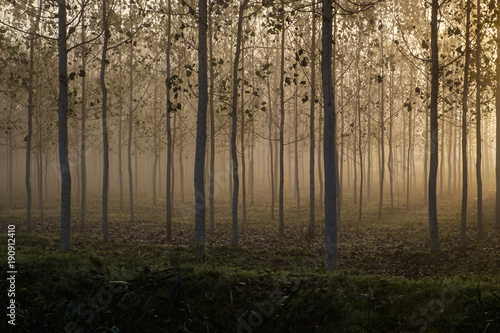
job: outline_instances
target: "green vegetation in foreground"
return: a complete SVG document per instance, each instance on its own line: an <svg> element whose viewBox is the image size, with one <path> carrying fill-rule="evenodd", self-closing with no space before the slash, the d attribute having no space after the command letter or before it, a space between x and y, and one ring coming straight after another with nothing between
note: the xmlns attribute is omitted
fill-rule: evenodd
<svg viewBox="0 0 500 333"><path fill-rule="evenodd" d="M105 244L95 239L80 237L74 237L74 249L66 253L59 252L59 240L52 236L18 234L16 258L18 273L16 283L17 316L15 330L3 319L0 331L39 332L422 332L500 332L500 276L463 276L409 279L376 275L361 275L353 271L327 272L322 269L321 258L307 250L284 248L277 250L244 248L212 247L205 263L193 260L193 248L156 245L112 243ZM7 290L6 279L1 279L0 286L1 290ZM6 298L2 298L2 307L6 306Z"/></svg>

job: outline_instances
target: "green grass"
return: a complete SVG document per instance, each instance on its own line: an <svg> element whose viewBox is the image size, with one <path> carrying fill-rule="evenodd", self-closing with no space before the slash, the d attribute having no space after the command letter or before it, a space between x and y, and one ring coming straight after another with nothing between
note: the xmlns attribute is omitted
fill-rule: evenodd
<svg viewBox="0 0 500 333"><path fill-rule="evenodd" d="M232 248L230 210L226 203L218 203L216 233L209 236L206 261L200 262L193 257L193 222L178 202L173 225L173 242L166 243L163 208L154 209L148 201L139 201L135 223L129 222L127 212L121 212L114 201L110 217L112 242L105 244L100 239L99 205L92 202L85 231L80 232L75 228L70 252L59 251L57 204L49 206L43 220L33 219L34 234L25 233L24 211L17 208L0 210L0 229L7 230L7 224L16 224L16 278L17 326L13 328L3 320L0 328L3 332L204 332L500 332L500 237L492 231L492 201L485 201L485 239L477 239L472 216L469 225L469 246L466 251L460 248L458 205L452 201L441 203L440 220L441 254L429 255L425 205L413 202L409 212L400 207L385 211L382 219L376 219L376 203L368 202L362 222L358 220L356 207L346 198L339 236L340 272L327 272L323 263L323 231L321 216L317 220L317 237L311 241L306 238L307 210L298 217L291 203L286 206L285 246L278 246L277 222L270 219L265 200L249 210L247 225L241 226L240 247ZM0 279L0 290L8 290L7 279ZM2 307L9 300L2 296ZM77 208L72 213L78 217Z"/></svg>

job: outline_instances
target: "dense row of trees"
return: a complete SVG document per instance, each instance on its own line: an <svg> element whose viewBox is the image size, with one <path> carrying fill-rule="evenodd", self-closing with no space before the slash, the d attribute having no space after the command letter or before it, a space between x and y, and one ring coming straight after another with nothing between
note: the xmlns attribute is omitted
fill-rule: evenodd
<svg viewBox="0 0 500 333"><path fill-rule="evenodd" d="M230 198L232 203L233 245L238 246L238 224L246 223L247 205L253 205L256 187L269 189L270 217L274 219L277 205L279 242L284 242L286 187L291 189L300 216L305 188L309 189L309 237L315 237L316 208L325 208L326 256L328 268L336 268L337 229L343 200L353 200L359 208L357 217L362 220L365 200L378 200L379 218L386 209L394 209L402 196L407 208L420 191L429 205L431 252L440 251L437 206L438 194L451 193L462 187L462 246L467 247L466 223L469 187L475 162L478 236L483 236L482 207L483 177L492 177L500 158L493 146L499 131L492 123L500 111L500 56L500 2L425 1L326 1L261 1L170 2L92 0L47 2L39 0L16 2L2 0L0 37L2 112L1 120L5 195L12 200L18 151L25 149L25 180L28 232L32 225L32 183L34 178L41 218L50 183L57 184L61 198L61 240L63 250L70 248L71 203L80 205L80 228L85 225L90 166L101 191L103 238L109 240L108 211L109 191L118 193L120 209L124 210L124 193L128 191L130 220L135 221L134 208L138 184L147 181L155 206L164 189L167 241L172 238L172 215L193 193L196 253L199 258L204 258L206 209L208 199L209 234L214 232L215 201ZM60 176L51 175L49 165L55 165ZM194 193L185 182L194 181ZM496 227L500 228L500 217L497 213Z"/></svg>

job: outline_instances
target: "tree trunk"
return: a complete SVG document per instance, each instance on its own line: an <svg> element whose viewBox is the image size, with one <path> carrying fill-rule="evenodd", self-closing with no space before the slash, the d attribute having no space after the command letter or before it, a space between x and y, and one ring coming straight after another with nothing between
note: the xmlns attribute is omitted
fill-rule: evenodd
<svg viewBox="0 0 500 333"><path fill-rule="evenodd" d="M461 234L461 243L463 249L467 247L466 231L467 219L468 184L468 165L467 142L467 118L468 102L469 80L470 52L470 32L471 0L467 0L466 5L466 41L464 75L464 88L462 98L462 153L463 157L462 162L462 175L463 179L462 184L462 203Z"/></svg>
<svg viewBox="0 0 500 333"><path fill-rule="evenodd" d="M245 70L244 53L243 55L244 43L244 39L242 39L241 44L241 80L241 143L241 169L242 177L241 175L242 189L242 221L243 225L246 225L246 173L245 150L245 112L244 108L245 80L245 75L244 77Z"/></svg>
<svg viewBox="0 0 500 333"><path fill-rule="evenodd" d="M198 51L198 90L199 94L197 120L196 154L195 159L195 174L194 182L195 188L195 257L204 261L205 255L205 221L206 205L204 175L205 160L206 140L207 135L206 130L208 96L207 67L207 27L208 23L207 6L207 0L199 0L199 28Z"/></svg>
<svg viewBox="0 0 500 333"><path fill-rule="evenodd" d="M86 116L87 118L86 105L86 56L87 50L85 46L86 39L84 10L82 14L81 20L82 22L81 43L82 41L81 54L81 58L82 70L84 74L81 78L81 136L80 159L81 175L80 216L80 231L83 232L85 226L87 194L87 181L86 158ZM121 138L121 122L120 124L120 140Z"/></svg>
<svg viewBox="0 0 500 333"><path fill-rule="evenodd" d="M438 160L438 103L439 81L438 26L438 22L439 0L432 0L431 29L431 74L432 86L431 95L430 118L431 142L429 181L429 186L428 201L430 234L431 248L431 253L436 253L440 251L440 244L438 230L437 208L436 187Z"/></svg>
<svg viewBox="0 0 500 333"><path fill-rule="evenodd" d="M312 0L312 20L311 49L311 75L310 120L309 124L310 140L309 172L310 180L310 199L309 208L310 212L309 217L309 224L308 235L312 240L315 236L315 169L314 171L315 163L315 125L314 127L315 113L316 85L315 86L316 76L315 70L316 68L316 1Z"/></svg>
<svg viewBox="0 0 500 333"><path fill-rule="evenodd" d="M232 174L233 178L232 199L232 246L238 246L238 202L239 186L238 163L236 146L237 126L237 108L238 86L238 66L240 57L242 36L243 32L242 29L244 12L249 0L244 0L240 5L238 19L237 38L235 55L233 67L232 98L232 126L230 142L231 148Z"/></svg>
<svg viewBox="0 0 500 333"><path fill-rule="evenodd" d="M129 75L129 99L128 132L127 158L128 162L129 193L129 206L130 216L131 222L135 222L134 205L134 186L133 181L132 158L132 147L133 115L133 43L130 39L129 60L129 68L130 72Z"/></svg>
<svg viewBox="0 0 500 333"><path fill-rule="evenodd" d="M477 219L478 237L482 239L483 235L482 188L482 175L481 171L482 163L482 154L481 121L481 23L481 1L477 0L477 31L476 54L476 69L477 73L476 80L476 149L476 168L477 190Z"/></svg>
<svg viewBox="0 0 500 333"><path fill-rule="evenodd" d="M332 67L331 58L332 60L332 4L331 0L323 0L322 41L322 80L325 124L324 133L324 157L325 179L325 257L326 269L333 270L338 268L337 215L337 183L336 140L336 126L335 122L336 118L335 110L334 87Z"/></svg>
<svg viewBox="0 0 500 333"><path fill-rule="evenodd" d="M107 59L106 58L107 54L108 42L110 36L110 32L108 27L107 4L107 0L103 0L102 7L102 18L104 35L102 53L100 73L100 85L102 93L102 125L103 147L103 176L102 199L102 216L103 234L104 242L109 242L108 204L109 174L109 147L108 140L107 117L107 89L105 81L105 71Z"/></svg>
<svg viewBox="0 0 500 333"><path fill-rule="evenodd" d="M382 215L383 193L384 183L385 159L384 150L384 125L385 121L384 116L384 100L385 102L384 93L384 70L383 33L383 23L381 23L380 28L380 42L381 64L381 74L379 79L380 85L380 115L379 119L380 125L380 141L379 145L380 153L380 161L379 165L380 167L379 194L378 217L380 218Z"/></svg>
<svg viewBox="0 0 500 333"><path fill-rule="evenodd" d="M210 120L210 172L209 195L210 224L209 230L212 238L214 234L215 224L215 200L214 196L215 158L215 121L214 98L213 100L214 92L214 81L213 58L213 44L212 23L212 19L211 15L208 15L209 24L208 26L209 56L209 63L210 87L209 89L210 93L209 98Z"/></svg>
<svg viewBox="0 0 500 333"><path fill-rule="evenodd" d="M171 1L167 0L167 36L166 59L166 119L167 127L166 125L167 137L167 146L166 183L166 225L167 241L171 242L172 237L171 232L172 207L171 206L172 201L171 198L171 188L172 150L171 126L170 119L170 114L172 110L172 104L170 100L171 78L170 79L171 65L170 61L171 47ZM198 218L203 218L203 227L205 222L205 218L198 215L194 217L196 222ZM204 214L205 208L203 204L203 212L199 212L195 209L195 214ZM203 174L201 176L202 186L203 188ZM198 195L195 188L195 196ZM195 197L195 205L198 203ZM200 192L204 194L204 189ZM203 173L203 166L201 172ZM201 23L200 28L201 30Z"/></svg>
<svg viewBox="0 0 500 333"><path fill-rule="evenodd" d="M156 187L156 181L158 165L158 150L157 127L157 96L158 92L157 71L157 65L155 65L155 72L154 76L155 84L153 95L153 151L154 155L153 166L152 187L153 195L153 204L155 208L157 204ZM158 62L158 54L156 54L155 58L155 64L159 63Z"/></svg>
<svg viewBox="0 0 500 333"><path fill-rule="evenodd" d="M285 34L285 20L284 1L282 0L281 5L281 10L282 20L281 25L282 29L281 34L281 41L280 78L280 117L279 140L279 170L280 174L279 183L279 243L281 246L283 241L284 227L284 209L283 205L284 185L284 132L285 112L284 89L284 56Z"/></svg>
<svg viewBox="0 0 500 333"><path fill-rule="evenodd" d="M71 177L69 164L68 147L68 126L67 122L68 112L68 86L67 63L67 21L66 0L59 0L58 11L58 36L59 86L58 109L58 126L59 148L59 161L61 180L61 249L65 251L69 250L71 243Z"/></svg>
<svg viewBox="0 0 500 333"><path fill-rule="evenodd" d="M495 229L497 232L500 231L500 126L499 122L500 116L500 57L497 56L496 61L496 82L497 82L495 94L495 106L497 123L496 126L496 149L495 153L496 169L496 179L495 216ZM498 17L495 24L496 28L496 50L497 55L500 54L500 20ZM500 0L497 0L496 5L497 11L500 11Z"/></svg>
<svg viewBox="0 0 500 333"><path fill-rule="evenodd" d="M268 96L269 118L269 133L268 131L269 137L269 146L270 160L269 169L271 181L271 219L274 220L275 195L275 178L274 167L273 144L272 135L273 120L272 105L270 85L270 73L269 69L266 74L267 76L267 88Z"/></svg>

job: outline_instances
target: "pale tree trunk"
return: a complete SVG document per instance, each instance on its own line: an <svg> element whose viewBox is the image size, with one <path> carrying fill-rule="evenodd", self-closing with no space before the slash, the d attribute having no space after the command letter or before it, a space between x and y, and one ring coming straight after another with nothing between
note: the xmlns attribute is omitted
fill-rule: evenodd
<svg viewBox="0 0 500 333"><path fill-rule="evenodd" d="M468 165L467 142L467 117L468 103L469 81L470 51L470 32L471 0L467 0L466 5L466 40L464 76L464 86L462 98L462 172L462 207L461 211L462 215L461 220L461 243L463 249L467 247L466 229L467 221L468 182Z"/></svg>
<svg viewBox="0 0 500 333"><path fill-rule="evenodd" d="M500 57L497 56L496 61L496 82L497 82L495 94L496 125L496 150L495 154L496 168L496 179L495 216L495 230L500 232ZM497 55L500 54L500 19L497 18L495 25L496 27L496 36L497 46L496 50ZM500 11L500 0L497 0L496 5L497 10Z"/></svg>
<svg viewBox="0 0 500 333"><path fill-rule="evenodd" d="M208 23L207 4L207 0L199 0L199 28L198 51L198 87L199 97L198 102L197 125L196 150L194 179L195 191L195 255L197 259L205 260L205 221L206 205L204 175L205 160L206 140L207 135L206 130L208 97L207 66L207 27Z"/></svg>
<svg viewBox="0 0 500 333"><path fill-rule="evenodd" d="M172 150L171 125L170 114L172 110L172 104L170 100L171 78L170 79L171 65L170 61L171 49L171 1L169 0L167 2L167 36L166 59L166 120L167 124L166 128L167 134L167 144L166 151L167 155L166 170L166 224L167 241L171 242L172 237L171 232L172 215L171 184L172 155L171 157ZM203 186L203 166L202 169L201 180L202 188ZM204 205L203 208L203 231L205 222L204 213ZM196 218L195 216L195 221L199 221ZM204 193L204 189L202 189L202 193ZM196 191L194 195L198 195ZM195 205L197 201L195 197ZM197 209L195 214L198 214Z"/></svg>
<svg viewBox="0 0 500 333"><path fill-rule="evenodd" d="M87 181L86 158L86 87L86 58L87 48L84 46L86 41L85 22L85 16L84 18L85 11L82 11L81 24L82 22L81 40L82 44L81 51L81 60L83 75L81 78L81 127L80 157L81 177L81 183L80 190L81 188L80 203L80 231L83 232L85 226L87 193Z"/></svg>
<svg viewBox="0 0 500 333"><path fill-rule="evenodd" d="M158 150L157 127L157 96L158 92L157 71L157 65L155 65L155 72L154 76L155 84L153 95L153 151L154 155L153 166L152 185L153 197L153 204L155 208L157 204L156 187L156 181L158 165ZM155 58L155 64L159 63L158 62L158 54L156 54Z"/></svg>
<svg viewBox="0 0 500 333"><path fill-rule="evenodd" d="M172 214L174 211L174 196L175 190L174 192L175 186L175 165L174 161L175 151L175 145L177 138L176 136L177 132L177 120L178 112L174 112L172 133L171 157L172 161L171 166L171 208ZM208 177L204 178L207 179Z"/></svg>
<svg viewBox="0 0 500 333"><path fill-rule="evenodd" d="M241 51L241 44L243 32L243 19L244 12L249 0L245 0L240 4L238 20L236 47L233 69L232 96L232 123L230 143L231 147L232 175L233 179L232 198L232 246L238 246L238 202L239 186L238 163L236 146L237 126L237 108L238 86L238 67Z"/></svg>
<svg viewBox="0 0 500 333"><path fill-rule="evenodd" d="M279 140L279 170L280 174L279 183L279 243L281 246L283 241L284 227L284 209L283 205L284 185L284 132L285 112L284 89L284 56L285 34L285 20L284 1L282 0L281 4L282 22L281 41L280 78L280 117Z"/></svg>
<svg viewBox="0 0 500 333"><path fill-rule="evenodd" d="M432 83L430 111L431 150L430 155L429 186L428 200L430 236L431 249L431 253L436 253L440 251L440 245L438 229L437 208L436 187L436 183L438 163L438 105L439 79L438 28L438 22L439 0L432 0L431 29L431 76Z"/></svg>
<svg viewBox="0 0 500 333"><path fill-rule="evenodd" d="M28 233L32 233L32 191L30 178L31 170L31 148L33 132L33 125L32 125L34 105L33 106L34 84L35 58L35 36L31 35L29 39L29 62L28 85L28 132L25 138L26 144L26 158L25 181L27 201L27 225ZM39 3L39 8L35 24L32 30L36 33L38 29L41 13L41 0Z"/></svg>
<svg viewBox="0 0 500 333"><path fill-rule="evenodd" d="M269 152L270 156L269 169L271 181L271 219L274 220L275 196L275 175L273 165L274 167L273 144L272 135L273 119L271 94L270 85L270 72L268 69L267 76L267 88L268 96L269 118L269 125L268 129L269 129L268 133L269 137Z"/></svg>
<svg viewBox="0 0 500 333"><path fill-rule="evenodd" d="M179 171L181 197L181 202L183 203L185 202L184 187L184 174L183 155L184 157L183 148L183 130L182 121L179 127L179 136L180 140L179 145L179 150L178 154L179 158L179 163L180 171Z"/></svg>
<svg viewBox="0 0 500 333"><path fill-rule="evenodd" d="M208 16L209 23L208 28L209 54L209 68L210 82L209 80L210 87L209 89L210 93L209 98L210 120L210 172L209 195L210 225L209 229L211 237L214 235L215 223L215 200L214 196L215 158L215 121L214 98L213 100L214 92L214 81L213 58L213 45L212 22L212 18L210 14Z"/></svg>
<svg viewBox="0 0 500 333"><path fill-rule="evenodd" d="M408 111L408 150L407 154L406 185L406 208L409 209L410 194L410 190L411 186L410 183L411 167L410 162L411 164L411 153L413 148L412 145L412 124L411 119L412 121L413 97L412 99L413 93L413 69L411 69L410 76L409 102Z"/></svg>
<svg viewBox="0 0 500 333"><path fill-rule="evenodd" d="M295 92L294 109L294 165L295 193L296 198L297 202L297 215L300 216L300 198L299 167L298 144L298 91Z"/></svg>
<svg viewBox="0 0 500 333"><path fill-rule="evenodd" d="M477 190L477 219L478 237L483 238L483 215L482 198L483 200L482 191L482 175L481 171L482 163L482 155L481 148L482 150L481 125L481 53L481 10L480 12L481 5L481 1L477 0L477 31L476 54L476 69L477 73L476 80L476 122L477 120L476 129L476 168Z"/></svg>
<svg viewBox="0 0 500 333"><path fill-rule="evenodd" d="M123 190L123 178L122 155L122 114L123 116L122 89L123 68L122 61L122 48L118 46L118 57L120 66L119 75L119 94L120 98L118 106L118 173L119 179L120 211L123 212L123 203L124 199ZM83 188L83 181L82 183L82 190Z"/></svg>
<svg viewBox="0 0 500 333"><path fill-rule="evenodd" d="M38 126L37 124L38 130L38 156L37 160L38 182L38 199L40 214L40 220L43 220L44 216L43 195L43 156L42 125L41 97L41 93L37 93L37 120ZM37 76L37 86L41 88L40 81L40 76ZM40 48L37 49L40 50Z"/></svg>
<svg viewBox="0 0 500 333"><path fill-rule="evenodd" d="M312 240L315 236L315 169L314 171L315 163L315 128L314 124L315 114L316 85L315 86L316 74L315 72L316 68L316 1L312 0L312 22L311 45L311 75L310 120L309 126L310 138L309 174L310 176L310 197L309 208L310 212L309 217L309 224L308 235Z"/></svg>
<svg viewBox="0 0 500 333"><path fill-rule="evenodd" d="M135 222L134 205L134 186L133 181L132 158L132 147L133 115L133 43L130 39L129 60L129 98L128 131L128 140L127 151L128 169L129 191L129 209L131 222Z"/></svg>
<svg viewBox="0 0 500 333"><path fill-rule="evenodd" d="M334 87L332 67L332 29L332 4L331 0L323 0L322 3L323 18L322 23L322 65L321 63L322 75L324 114L325 125L324 132L324 157L325 179L325 257L326 269L333 270L338 269L337 213L337 172L336 136Z"/></svg>
<svg viewBox="0 0 500 333"><path fill-rule="evenodd" d="M357 146L359 157L360 174L359 197L359 208L358 215L359 221L363 220L362 219L363 201L363 192L364 174L363 165L362 142L362 138L361 115L361 82L359 61L361 49L361 31L360 29L358 44L357 69L357 107L358 115L357 113L358 127L358 146ZM368 94L368 99L370 99L371 85L369 85Z"/></svg>
<svg viewBox="0 0 500 333"><path fill-rule="evenodd" d="M245 70L244 53L243 55L244 43L244 39L242 39L241 44L242 51L241 52L241 105L241 147L241 169L242 177L241 175L242 189L242 221L243 225L246 225L246 172L245 149L245 112L244 108L245 80L244 76Z"/></svg>
<svg viewBox="0 0 500 333"><path fill-rule="evenodd" d="M71 178L69 163L68 148L68 86L67 63L67 21L66 0L59 0L58 5L58 37L59 83L58 112L59 159L61 179L61 249L65 251L69 250L71 243Z"/></svg>
<svg viewBox="0 0 500 333"><path fill-rule="evenodd" d="M108 93L105 81L105 71L107 59L106 60L107 55L108 41L110 37L110 33L108 25L107 6L107 0L103 0L102 7L102 18L104 35L102 53L100 75L100 85L102 93L102 125L103 147L103 176L102 199L102 216L103 234L104 242L109 242L109 226L108 213L109 167L109 145L108 140L107 117L107 105Z"/></svg>
<svg viewBox="0 0 500 333"><path fill-rule="evenodd" d="M388 160L389 182L390 192L391 206L391 210L394 210L394 185L393 187L394 179L394 156L393 141L394 109L393 107L394 103L394 98L393 94L394 88L394 71L392 67L391 63L389 63L390 78L389 99L389 137L388 141L389 149Z"/></svg>
<svg viewBox="0 0 500 333"><path fill-rule="evenodd" d="M385 158L384 151L384 121L385 123L384 114L384 100L385 102L384 93L384 67L383 36L383 23L381 23L380 34L380 47L381 59L380 57L381 65L380 86L380 115L379 119L380 125L380 140L379 144L380 154L380 161L379 165L380 167L379 174L380 172L379 185L379 196L378 215L379 219L382 215L383 194L384 184Z"/></svg>
<svg viewBox="0 0 500 333"><path fill-rule="evenodd" d="M425 135L424 156L424 173L423 177L424 181L424 200L427 201L428 199L428 168L429 164L428 160L429 134L429 115L426 109L425 114ZM429 90L428 88L429 84L427 79L426 88L426 92L430 91ZM425 99L425 100L427 104L427 99Z"/></svg>

